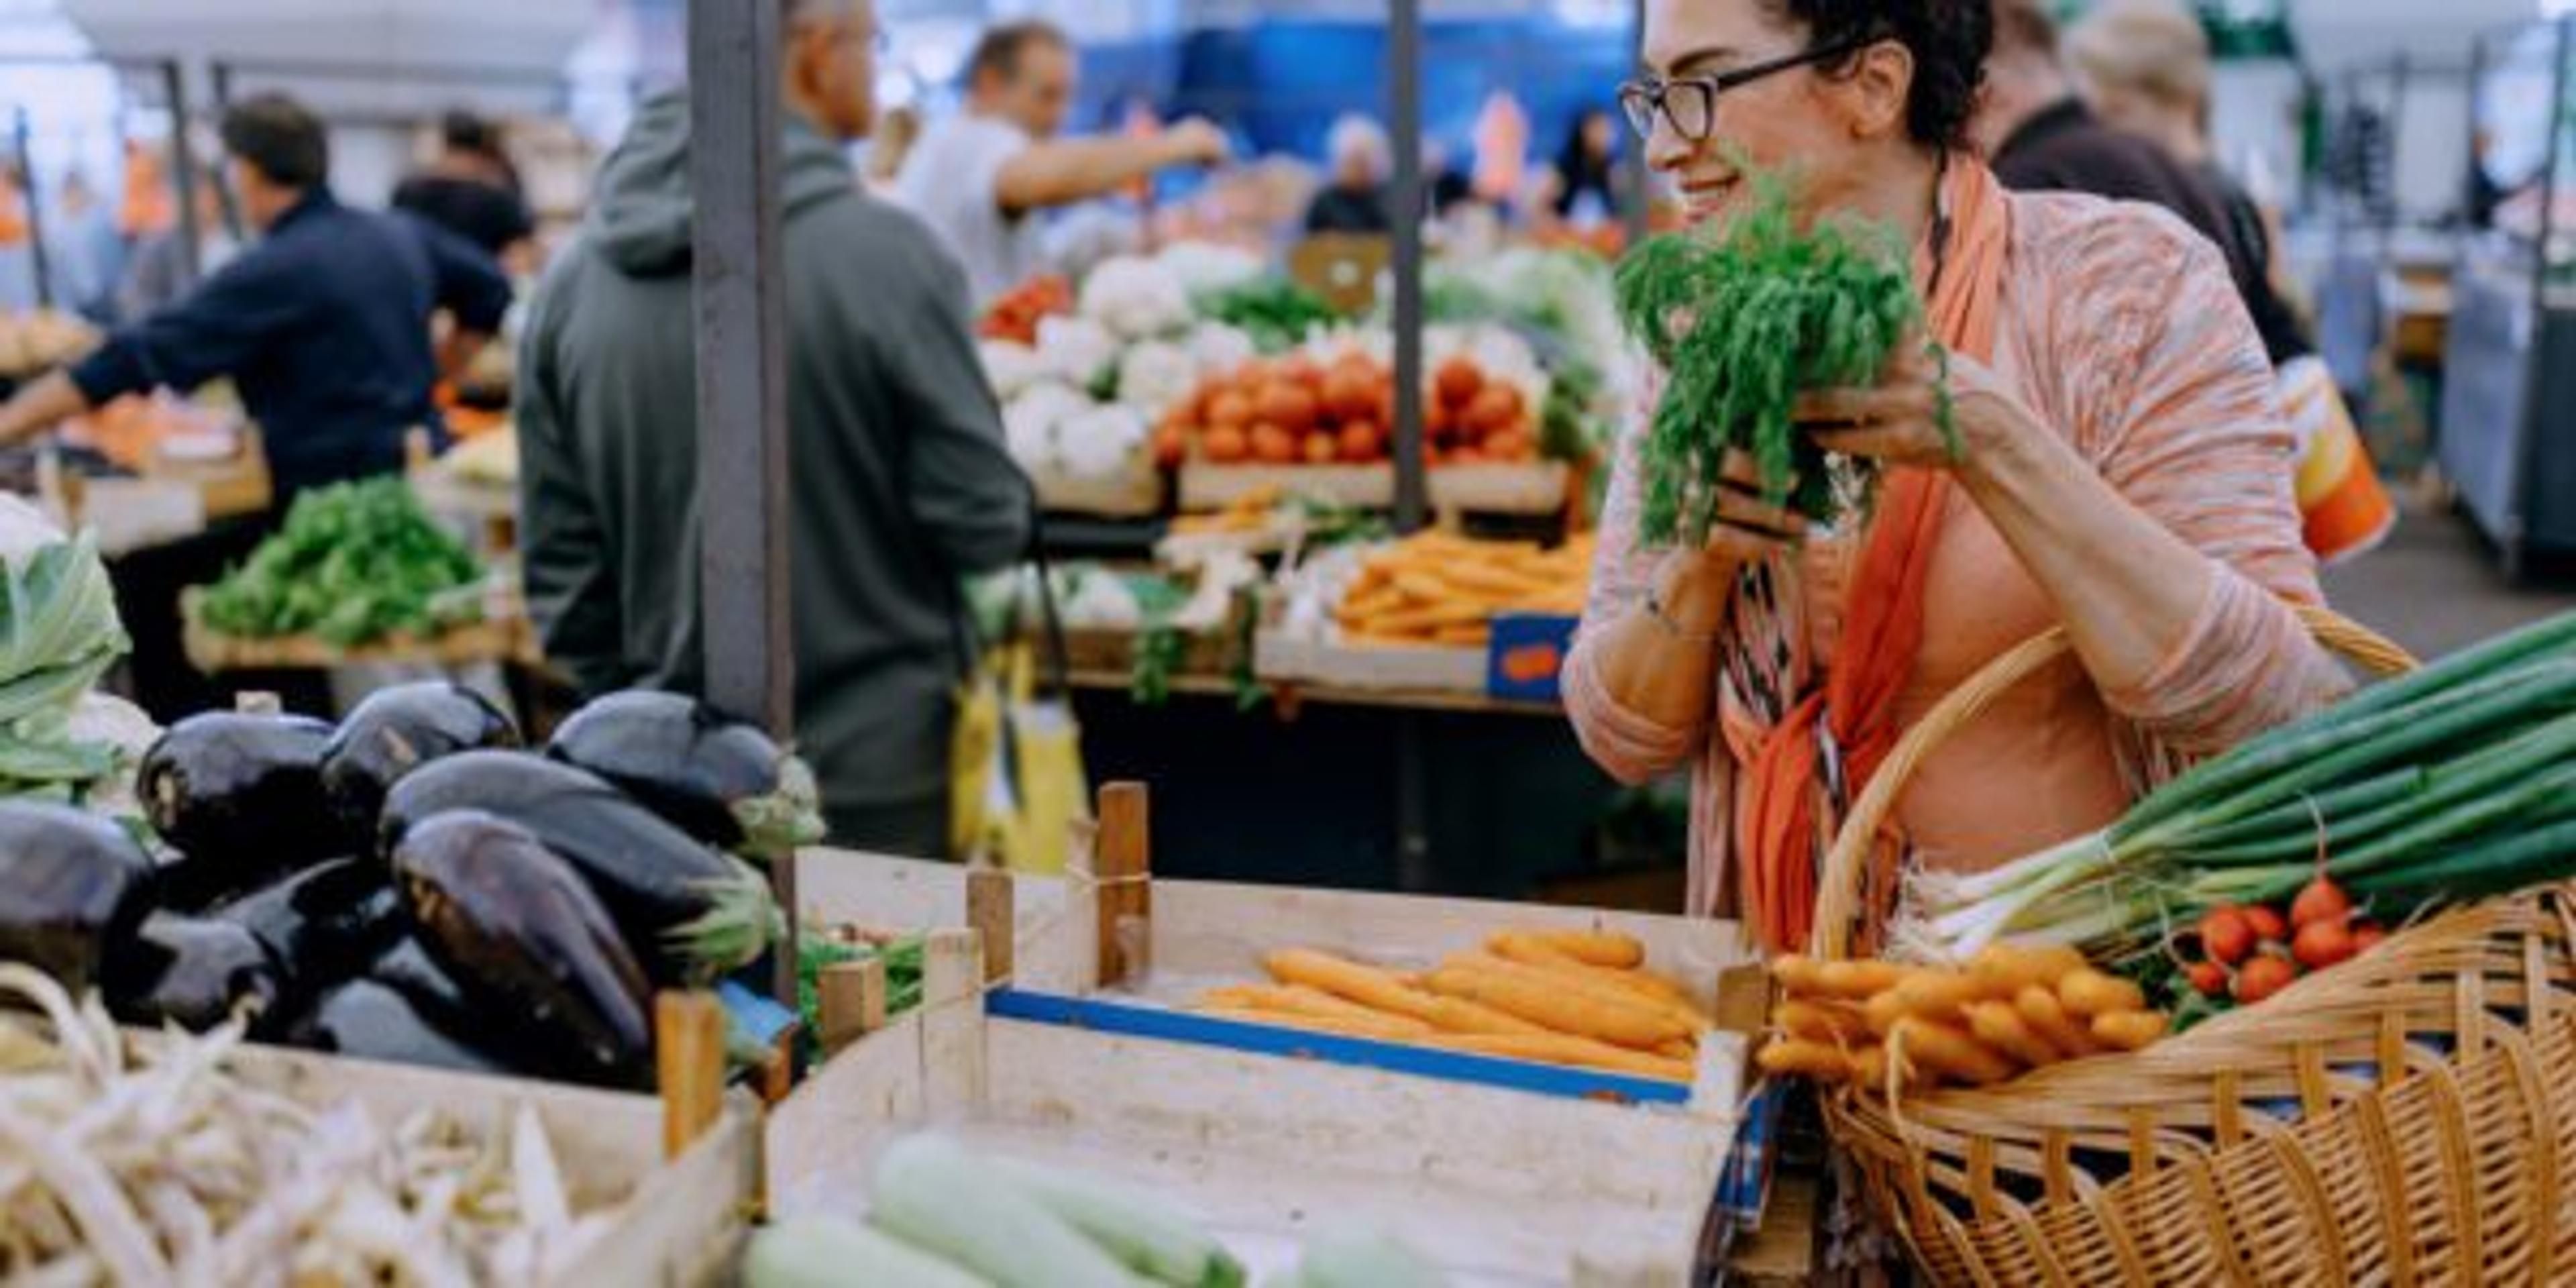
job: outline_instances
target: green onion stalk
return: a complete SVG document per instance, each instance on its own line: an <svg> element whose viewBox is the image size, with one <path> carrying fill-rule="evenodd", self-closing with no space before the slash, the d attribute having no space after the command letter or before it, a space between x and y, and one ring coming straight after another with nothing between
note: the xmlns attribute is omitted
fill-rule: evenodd
<svg viewBox="0 0 2576 1288"><path fill-rule="evenodd" d="M2155 949L2167 928L2217 904L2277 902L2322 872L2388 919L2391 915L2576 874L2576 731L2576 613L2498 638L2403 678L2368 688L2323 712L2266 733L2176 778L2108 827L1979 874L1910 874L1893 942L1901 954L1959 960L1998 940L2071 945L2107 960Z"/></svg>

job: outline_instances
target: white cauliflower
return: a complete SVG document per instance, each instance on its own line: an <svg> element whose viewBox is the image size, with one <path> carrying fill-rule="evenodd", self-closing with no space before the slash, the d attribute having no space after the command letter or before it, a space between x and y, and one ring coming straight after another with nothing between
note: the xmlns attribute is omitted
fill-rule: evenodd
<svg viewBox="0 0 2576 1288"><path fill-rule="evenodd" d="M979 343L978 352L981 365L998 398L1006 403L1049 376L1049 367L1038 351L1032 347L1008 340L986 340Z"/></svg>
<svg viewBox="0 0 2576 1288"><path fill-rule="evenodd" d="M1159 418L1170 408L1193 395L1200 378L1200 368L1189 350L1169 342L1149 341L1133 345L1119 362L1118 401L1141 412L1149 419Z"/></svg>
<svg viewBox="0 0 2576 1288"><path fill-rule="evenodd" d="M1080 317L1094 320L1126 340L1140 340L1162 335L1185 326L1193 319L1189 293L1180 276L1157 261L1122 256L1102 262L1081 285L1077 310Z"/></svg>
<svg viewBox="0 0 2576 1288"><path fill-rule="evenodd" d="M1085 390L1116 362L1121 347L1118 338L1099 322L1087 317L1050 316L1039 321L1036 348L1046 376Z"/></svg>
<svg viewBox="0 0 2576 1288"><path fill-rule="evenodd" d="M1157 258L1157 262L1180 281L1185 290L1191 294L1220 291L1244 284L1260 277L1265 270L1264 259L1254 252L1213 243L1183 241L1167 246Z"/></svg>
<svg viewBox="0 0 2576 1288"><path fill-rule="evenodd" d="M1247 333L1233 326L1216 322L1206 322L1193 329L1188 340L1189 351L1201 378L1205 379L1228 375L1258 356L1257 347Z"/></svg>
<svg viewBox="0 0 2576 1288"><path fill-rule="evenodd" d="M1004 408L1003 415L1007 450L1024 469L1035 470L1050 468L1060 463L1057 445L1059 427L1066 419L1091 409L1094 405L1088 395L1060 382L1048 381L1031 386Z"/></svg>
<svg viewBox="0 0 2576 1288"><path fill-rule="evenodd" d="M1146 444L1151 432L1146 418L1135 408L1123 405L1107 405L1074 414L1060 421L1056 428L1056 451L1068 473L1079 478L1105 479L1123 476Z"/></svg>

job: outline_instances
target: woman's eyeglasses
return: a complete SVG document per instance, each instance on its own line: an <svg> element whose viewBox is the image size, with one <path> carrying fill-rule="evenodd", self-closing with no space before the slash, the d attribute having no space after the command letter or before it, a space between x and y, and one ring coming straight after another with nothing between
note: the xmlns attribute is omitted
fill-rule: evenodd
<svg viewBox="0 0 2576 1288"><path fill-rule="evenodd" d="M1734 70L1666 80L1650 76L1624 82L1616 95L1623 115L1640 140L1651 140L1659 114L1688 143L1704 142L1714 128L1717 103L1722 94L1785 71L1837 59L1876 43L1877 37L1849 39Z"/></svg>

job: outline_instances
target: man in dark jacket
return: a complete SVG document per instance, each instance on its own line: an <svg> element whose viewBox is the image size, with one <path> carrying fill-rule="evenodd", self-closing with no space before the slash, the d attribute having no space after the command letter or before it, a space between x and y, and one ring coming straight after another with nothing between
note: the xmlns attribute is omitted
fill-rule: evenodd
<svg viewBox="0 0 2576 1288"><path fill-rule="evenodd" d="M310 487L401 469L407 431L438 424L431 393L438 377L488 342L511 302L510 284L490 258L466 242L410 216L365 213L339 205L328 186L328 141L319 121L288 98L267 94L228 109L220 129L244 215L260 240L177 303L119 332L68 371L35 382L0 410L0 444L123 396L163 386L184 391L229 375L260 432L282 509L294 493ZM431 317L444 309L455 323L444 352L432 346Z"/></svg>
<svg viewBox="0 0 2576 1288"><path fill-rule="evenodd" d="M2015 191L2069 191L2159 206L2177 215L2219 247L2241 282L2248 267L2243 249L2235 243L2218 196L2179 163L2150 143L2098 122L2081 102L2059 56L2057 27L2041 0L1994 0L1994 43L1986 68L1985 96L1971 130L2001 183Z"/></svg>
<svg viewBox="0 0 2576 1288"><path fill-rule="evenodd" d="M805 0L790 6L783 74L790 119L781 153L791 449L791 586L799 749L815 765L835 843L896 853L937 856L946 850L950 709L962 662L959 576L1006 566L1027 549L1033 509L1028 484L1006 455L997 404L976 360L963 271L915 218L864 194L841 148L873 123L875 21L869 0ZM526 591L547 650L590 693L637 685L693 692L704 686L699 575L688 108L684 95L652 99L604 165L588 227L547 274L528 318L520 358L521 509Z"/></svg>

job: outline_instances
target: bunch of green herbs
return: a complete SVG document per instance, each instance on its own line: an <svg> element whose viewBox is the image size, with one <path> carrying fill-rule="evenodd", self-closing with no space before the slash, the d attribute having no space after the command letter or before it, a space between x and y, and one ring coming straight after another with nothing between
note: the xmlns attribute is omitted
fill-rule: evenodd
<svg viewBox="0 0 2576 1288"><path fill-rule="evenodd" d="M1615 281L1622 325L1665 368L1668 384L1641 448L1642 538L1650 544L1703 543L1717 518L1721 473L1731 449L1754 459L1764 499L1824 522L1838 517L1854 492L1865 495L1872 474L1858 462L1834 462L1792 419L1797 397L1809 391L1874 385L1924 315L1904 249L1890 229L1852 217L1831 216L1802 224L1788 179L1755 174L1750 207L1712 236L1695 230L1651 238L1622 262ZM1943 429L1957 451L1944 408Z"/></svg>
<svg viewBox="0 0 2576 1288"><path fill-rule="evenodd" d="M480 616L478 585L484 571L463 543L429 519L402 478L390 477L330 486L305 493L296 500L282 529L259 547L244 564L206 592L201 605L205 622L216 630L239 637L264 638L309 634L340 648L364 644L398 632L430 634Z"/></svg>

